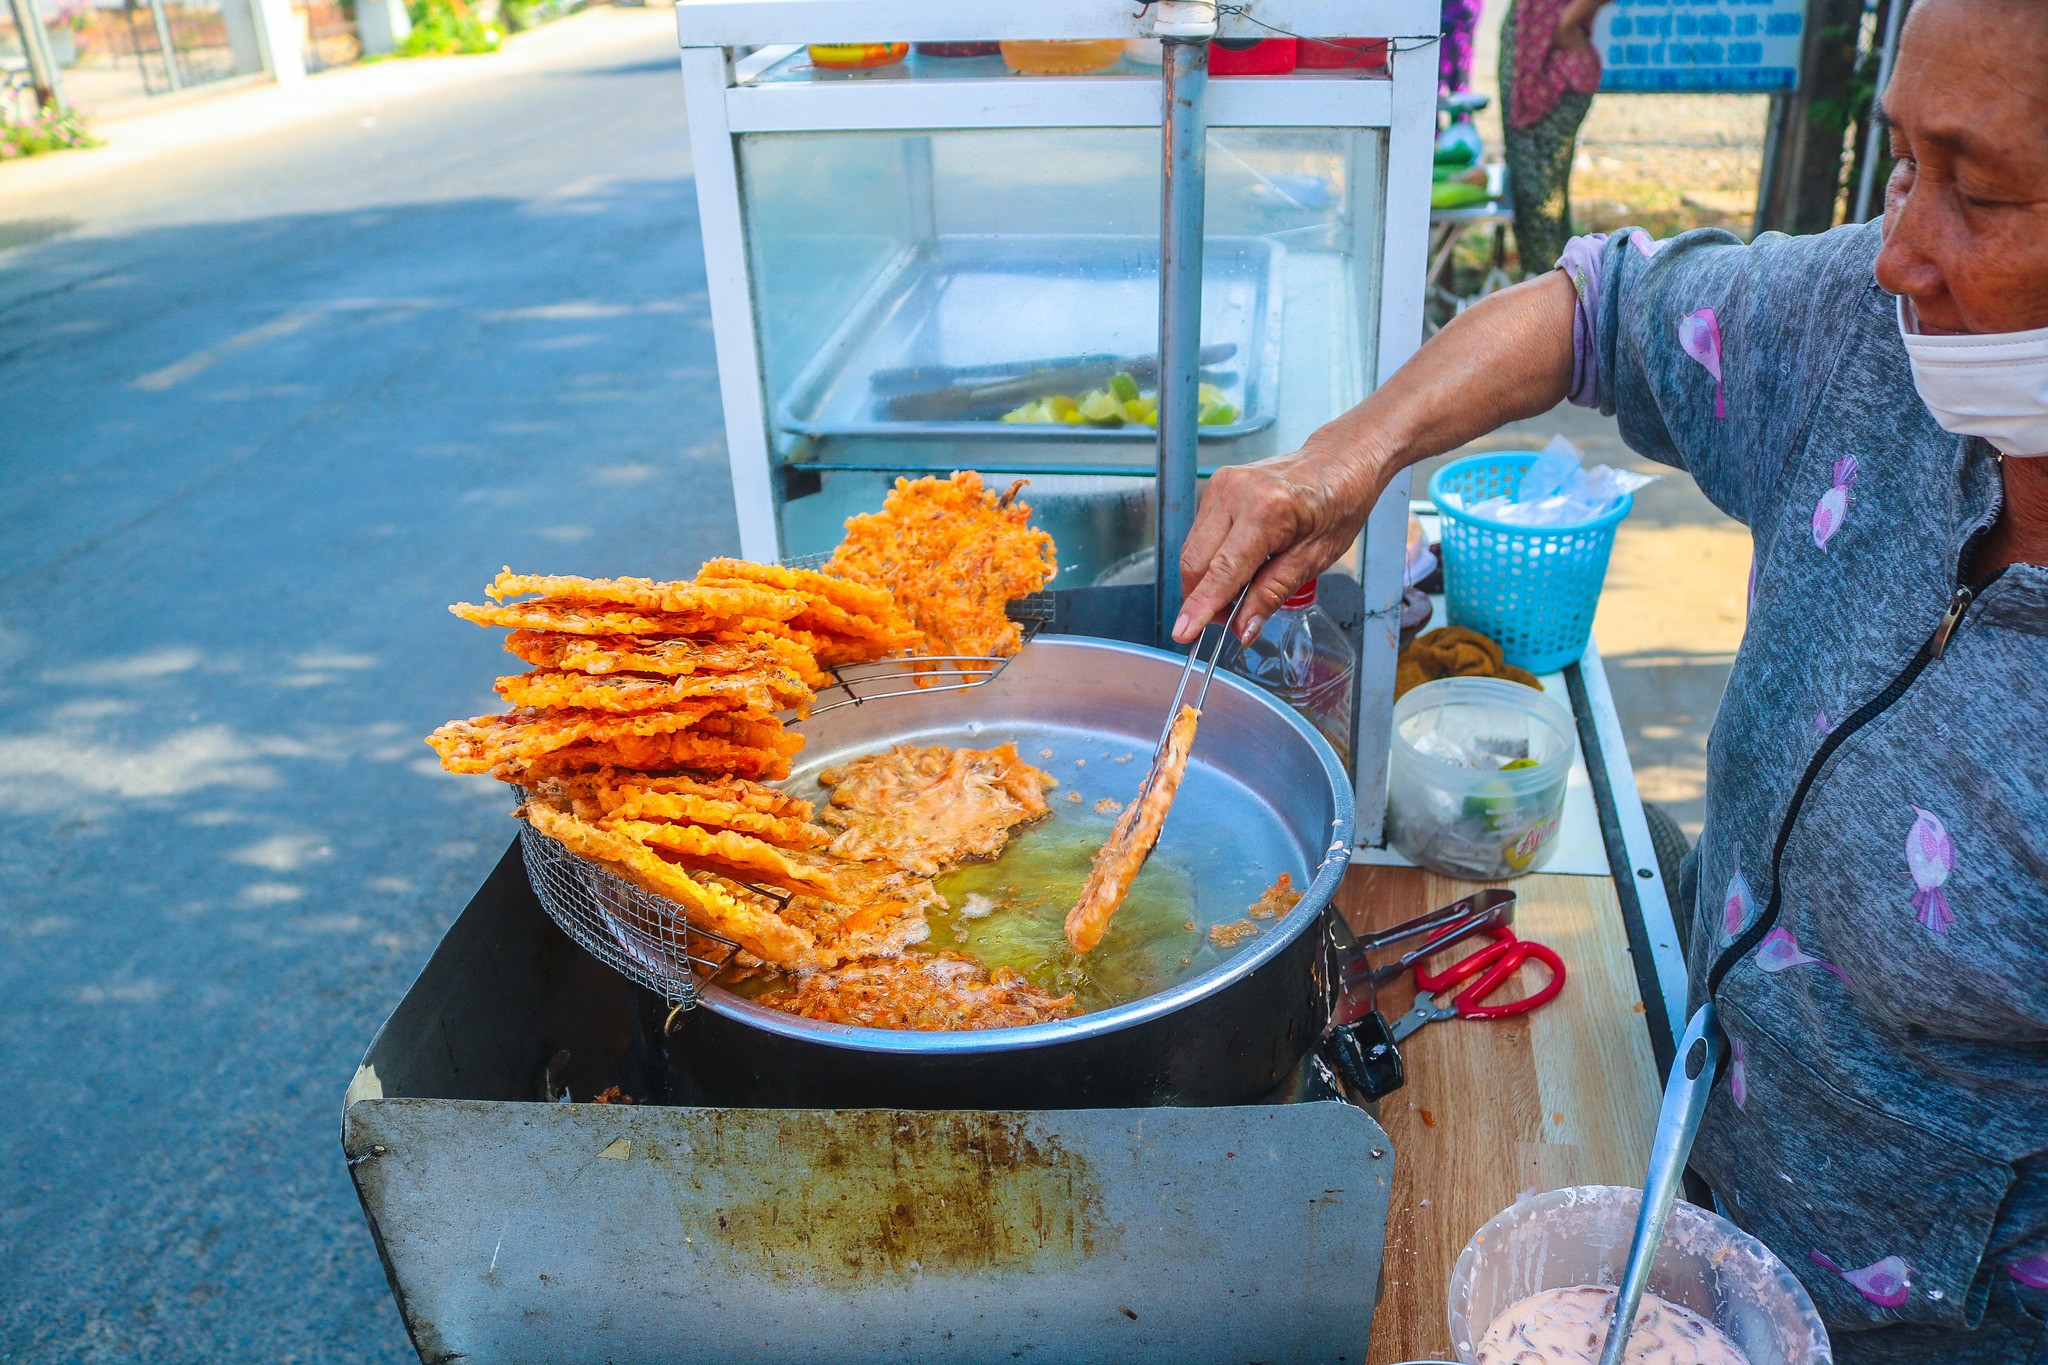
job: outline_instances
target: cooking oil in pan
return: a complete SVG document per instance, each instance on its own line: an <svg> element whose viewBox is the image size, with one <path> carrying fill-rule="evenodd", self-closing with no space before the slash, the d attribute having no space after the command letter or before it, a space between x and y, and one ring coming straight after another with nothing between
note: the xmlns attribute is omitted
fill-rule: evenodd
<svg viewBox="0 0 2048 1365"><path fill-rule="evenodd" d="M1116 914L1102 943L1091 954L1077 954L1065 940L1064 919L1082 891L1093 857L1109 836L1116 817L1084 809L1058 812L1041 824L1018 832L996 860L961 867L935 882L948 907L927 913L932 932L924 948L970 954L992 967L1009 967L1049 990L1074 993L1076 1012L1090 1012L1133 1001L1187 979L1220 959L1197 924L1195 884L1191 871L1164 846L1147 862Z"/></svg>

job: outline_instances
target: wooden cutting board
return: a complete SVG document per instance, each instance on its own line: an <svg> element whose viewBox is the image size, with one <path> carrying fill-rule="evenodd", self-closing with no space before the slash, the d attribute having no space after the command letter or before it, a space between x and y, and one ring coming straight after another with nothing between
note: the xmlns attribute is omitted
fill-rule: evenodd
<svg viewBox="0 0 2048 1365"><path fill-rule="evenodd" d="M1457 1359L1447 1328L1445 1295L1452 1268L1474 1231L1522 1193L1587 1183L1640 1184L1662 1092L1618 902L1606 877L1537 875L1505 884L1518 893L1515 930L1554 948L1567 963L1567 987L1557 999L1530 1015L1498 1021L1450 1020L1428 1025L1402 1045L1408 1084L1381 1103L1380 1121L1394 1144L1395 1169L1382 1296L1373 1321L1367 1364ZM1390 927L1468 894L1479 887L1410 868L1352 868L1337 898L1349 922L1361 933ZM1380 1006L1390 1023L1409 1008L1415 992L1411 975L1383 990ZM1439 968L1476 948L1468 943L1433 962ZM1540 985L1540 964L1522 972L1532 985Z"/></svg>

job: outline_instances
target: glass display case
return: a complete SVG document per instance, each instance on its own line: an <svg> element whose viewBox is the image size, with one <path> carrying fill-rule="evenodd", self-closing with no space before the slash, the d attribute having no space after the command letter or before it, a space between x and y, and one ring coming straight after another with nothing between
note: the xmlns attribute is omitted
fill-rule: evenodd
<svg viewBox="0 0 2048 1365"><path fill-rule="evenodd" d="M850 514L875 509L895 477L961 469L1032 480L1029 499L1060 547L1062 590L1153 581L1162 182L1161 68L1127 59L1087 76L1016 75L997 57L913 56L865 71L818 67L805 44L1148 37L1151 11L1117 0L1048 0L1022 7L970 0L684 0L677 8L723 405L743 553L770 560L831 549ZM1419 344L1435 97L1435 0L1266 0L1257 20L1226 13L1222 36L1392 37L1386 65L1208 81L1202 280L1200 472L1286 452L1367 393ZM1391 705L1392 631L1408 492L1403 484L1374 515L1358 560L1369 614L1361 676L1369 675L1360 726Z"/></svg>

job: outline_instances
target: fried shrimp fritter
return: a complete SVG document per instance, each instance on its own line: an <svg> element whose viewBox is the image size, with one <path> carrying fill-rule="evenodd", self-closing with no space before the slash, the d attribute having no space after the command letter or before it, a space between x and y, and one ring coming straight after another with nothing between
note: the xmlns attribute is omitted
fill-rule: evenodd
<svg viewBox="0 0 2048 1365"><path fill-rule="evenodd" d="M1007 967L991 970L972 958L946 953L922 953L863 961L800 976L793 988L762 996L758 1003L816 1020L876 1028L932 1031L1017 1027L1065 1017L1072 1011L1073 995L1055 996Z"/></svg>
<svg viewBox="0 0 2048 1365"><path fill-rule="evenodd" d="M733 558L717 558L704 563L697 580L708 583L740 581L754 583L827 603L851 614L884 620L901 613L892 596L884 589L814 570L759 563Z"/></svg>
<svg viewBox="0 0 2048 1365"><path fill-rule="evenodd" d="M1158 769L1143 797L1126 806L1107 841L1094 857L1091 870L1077 903L1065 920L1065 935L1077 952L1089 953L1100 943L1113 916L1155 845L1186 769L1201 712L1184 704L1171 724Z"/></svg>
<svg viewBox="0 0 2048 1365"><path fill-rule="evenodd" d="M609 817L602 827L660 852L667 860L739 880L812 894L828 900L843 900L847 894L836 874L836 860L806 851L785 849L749 834L676 823L624 819Z"/></svg>
<svg viewBox="0 0 2048 1365"><path fill-rule="evenodd" d="M649 794L684 795L728 803L757 813L781 819L808 821L813 811L812 803L765 784L733 777L700 777L678 773L658 774L601 767L596 771L552 778L573 800L596 802L601 813L608 813L626 801Z"/></svg>
<svg viewBox="0 0 2048 1365"><path fill-rule="evenodd" d="M831 850L844 857L893 864L929 877L967 860L991 858L1001 852L1015 828L1042 818L1049 812L1044 793L1054 779L1020 758L1013 742L986 751L906 744L823 771L818 780L831 791L831 802L818 819L836 831Z"/></svg>
<svg viewBox="0 0 2048 1365"><path fill-rule="evenodd" d="M807 648L782 633L759 632L734 639L649 639L626 636L594 637L521 629L512 631L504 644L507 651L536 668L570 670L596 675L634 673L673 677L742 673L755 674L779 687L795 683L815 687L831 681Z"/></svg>
<svg viewBox="0 0 2048 1365"><path fill-rule="evenodd" d="M690 729L727 704L719 699L702 699L670 710L619 715L599 711L571 710L508 713L450 722L437 729L427 740L450 772L486 773L503 764L531 761L578 744L601 744L671 736Z"/></svg>
<svg viewBox="0 0 2048 1365"><path fill-rule="evenodd" d="M669 613L559 599L540 599L499 605L451 604L450 612L477 625L528 629L586 636L643 636L672 637L712 635L718 638L743 639L758 631L777 632L783 629L781 621L749 616L728 616L697 613Z"/></svg>
<svg viewBox="0 0 2048 1365"><path fill-rule="evenodd" d="M1021 628L1006 616L1006 604L1045 587L1058 568L1052 537L1029 526L1030 508L1016 499L1022 479L1000 496L985 488L978 473L963 471L946 478L899 479L880 512L849 518L846 537L826 566L826 572L888 590L905 609L922 635L925 654L977 657L1013 655L1021 646Z"/></svg>
<svg viewBox="0 0 2048 1365"><path fill-rule="evenodd" d="M798 595L805 601L804 610L788 620L791 627L832 640L841 651L866 654L867 658L844 658L841 663L864 662L916 644L921 635L888 590L818 572L730 559L708 561L699 574L699 581L711 583L747 582Z"/></svg>
<svg viewBox="0 0 2048 1365"><path fill-rule="evenodd" d="M632 608L640 611L724 619L747 617L785 622L805 608L805 598L793 593L781 592L760 583L735 581L719 584L692 582L663 582L642 578L593 579L572 576L518 575L505 568L485 593L494 602L532 594L543 600Z"/></svg>
<svg viewBox="0 0 2048 1365"><path fill-rule="evenodd" d="M815 941L809 933L786 922L763 908L766 902L737 896L716 883L701 881L630 838L599 828L538 800L528 800L516 812L537 830L559 841L573 853L604 863L632 883L681 905L690 925L733 941L764 962L799 970L815 962Z"/></svg>
<svg viewBox="0 0 2048 1365"><path fill-rule="evenodd" d="M680 771L732 776L757 781L778 781L788 777L790 766L787 754L754 748L722 738L686 730L666 735L624 737L600 743L579 743L528 759L509 760L489 770L498 780L527 786L541 778L583 774L600 769L628 769L649 774L672 774Z"/></svg>
<svg viewBox="0 0 2048 1365"><path fill-rule="evenodd" d="M643 821L666 822L745 834L786 849L807 850L819 849L830 842L829 833L806 819L768 815L735 802L681 793L643 792L619 798L600 818L604 821Z"/></svg>
<svg viewBox="0 0 2048 1365"><path fill-rule="evenodd" d="M1290 873L1282 872L1273 884L1266 888L1248 909L1247 914L1253 919L1273 919L1284 915L1300 901L1303 893L1295 888Z"/></svg>
<svg viewBox="0 0 2048 1365"><path fill-rule="evenodd" d="M779 670L790 685L778 686L755 674L716 674L663 678L613 674L595 675L573 672L537 670L525 674L499 678L495 690L513 706L533 708L554 707L629 713L657 710L707 699L723 700L736 708L770 712L785 708L805 709L816 695L786 670Z"/></svg>

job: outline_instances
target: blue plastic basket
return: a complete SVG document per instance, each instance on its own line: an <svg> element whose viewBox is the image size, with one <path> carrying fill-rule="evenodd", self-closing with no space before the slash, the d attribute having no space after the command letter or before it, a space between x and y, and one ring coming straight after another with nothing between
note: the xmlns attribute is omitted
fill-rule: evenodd
<svg viewBox="0 0 2048 1365"><path fill-rule="evenodd" d="M1557 671L1578 660L1587 646L1618 522L1632 509L1632 494L1597 520L1565 528L1523 528L1476 515L1446 504L1446 494L1456 494L1466 508L1495 495L1513 496L1536 453L1502 450L1466 456L1442 466L1430 478L1427 491L1443 516L1441 542L1448 624L1470 627L1498 642L1508 663L1539 674Z"/></svg>

